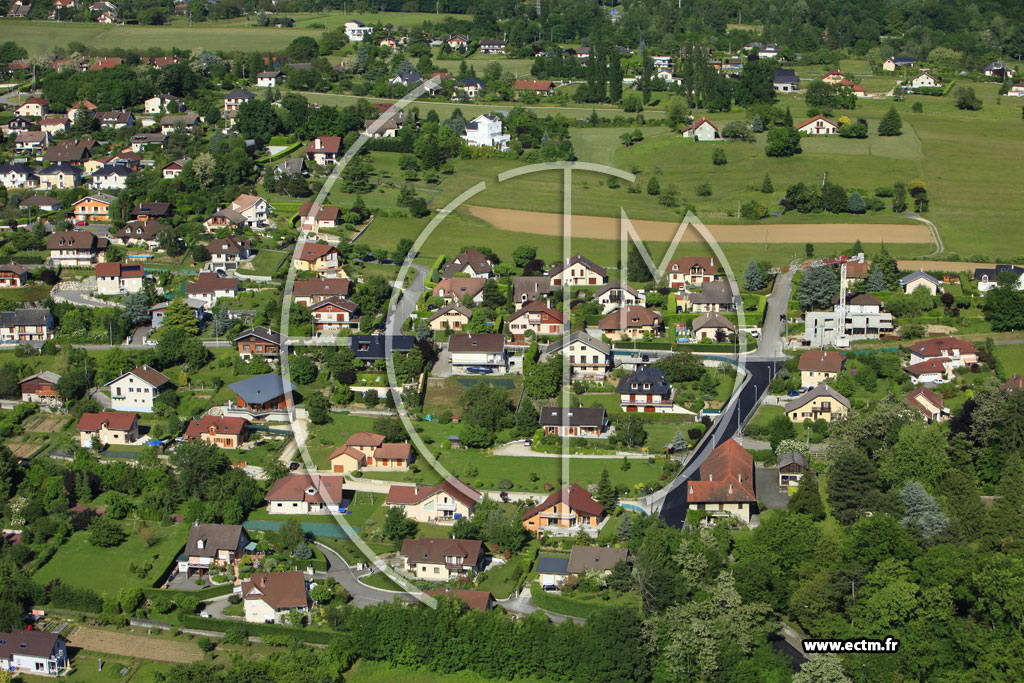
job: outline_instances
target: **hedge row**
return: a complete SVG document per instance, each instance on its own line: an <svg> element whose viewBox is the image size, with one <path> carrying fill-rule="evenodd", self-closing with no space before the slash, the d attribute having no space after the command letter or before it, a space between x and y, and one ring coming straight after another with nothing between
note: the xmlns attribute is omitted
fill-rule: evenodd
<svg viewBox="0 0 1024 683"><path fill-rule="evenodd" d="M168 597L177 603L178 600L185 598L194 597L201 601L228 594L233 591L233 585L230 581L222 585L214 586L194 591L152 588L144 588L143 591L147 598L152 600L161 597Z"/></svg>
<svg viewBox="0 0 1024 683"><path fill-rule="evenodd" d="M253 623L233 620L209 618L202 618L195 615L182 615L181 620L182 626L186 628L226 633L230 629L243 629L248 636L260 637L267 636L291 636L300 641L309 643L326 644L337 635L330 632L309 628L302 628L271 624Z"/></svg>

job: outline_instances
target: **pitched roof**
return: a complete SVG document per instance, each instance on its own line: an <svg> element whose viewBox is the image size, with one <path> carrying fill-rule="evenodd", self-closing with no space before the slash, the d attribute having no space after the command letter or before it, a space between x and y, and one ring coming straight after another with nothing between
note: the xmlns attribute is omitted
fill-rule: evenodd
<svg viewBox="0 0 1024 683"><path fill-rule="evenodd" d="M425 486L392 485L389 489L385 503L389 505L415 505L431 497L439 492L444 492L468 507L474 506L482 497L479 492L456 478L452 477L435 486L423 487Z"/></svg>
<svg viewBox="0 0 1024 683"><path fill-rule="evenodd" d="M560 273L566 269L574 265L582 265L596 273L602 277L606 276L606 269L598 265L589 259L579 254L572 256L565 264L559 264L553 267L547 274L549 277Z"/></svg>
<svg viewBox="0 0 1024 683"><path fill-rule="evenodd" d="M208 245L207 249L210 254L219 253L240 255L250 250L252 245L250 240L245 238L241 238L229 236L212 240Z"/></svg>
<svg viewBox="0 0 1024 683"><path fill-rule="evenodd" d="M239 417L229 417L207 414L198 419L194 419L190 421L185 432L186 437L195 438L203 434L228 435L240 436L246 429L249 423L246 419Z"/></svg>
<svg viewBox="0 0 1024 683"><path fill-rule="evenodd" d="M730 438L713 450L699 468L699 478L687 482L687 500L692 503L720 502L725 503L753 503L757 501L754 492L753 457L734 440Z"/></svg>
<svg viewBox="0 0 1024 683"><path fill-rule="evenodd" d="M349 336L350 346L356 358L362 360L369 360L384 359L388 341L390 337L392 352L409 352L416 344L416 338L411 335L389 335L376 334L372 335L353 335Z"/></svg>
<svg viewBox="0 0 1024 683"><path fill-rule="evenodd" d="M611 354L611 346L604 342L589 335L585 332L581 330L576 330L567 336L563 335L545 347L544 352L548 354L553 353L574 343L578 342L588 346L604 354Z"/></svg>
<svg viewBox="0 0 1024 683"><path fill-rule="evenodd" d="M488 591L451 589L447 587L423 591L428 595L437 596L452 596L460 599L471 609L481 611L486 611L493 601L493 595Z"/></svg>
<svg viewBox="0 0 1024 683"><path fill-rule="evenodd" d="M340 207L328 205L321 205L315 215L315 219L320 221L331 220L338 220L341 213ZM300 206L298 214L305 217L310 216L312 210L316 202L305 202Z"/></svg>
<svg viewBox="0 0 1024 683"><path fill-rule="evenodd" d="M497 353L503 351L505 346L505 337L499 333L454 334L449 338L448 345L449 353L459 353L476 352Z"/></svg>
<svg viewBox="0 0 1024 683"><path fill-rule="evenodd" d="M15 631L5 632L0 632L0 659L10 661L16 655L40 658L47 658L53 651L59 641L64 639L56 633L37 630L28 630L20 629Z"/></svg>
<svg viewBox="0 0 1024 683"><path fill-rule="evenodd" d="M231 99L243 99L250 100L256 98L255 94L243 88L238 88L233 90L224 96L224 100Z"/></svg>
<svg viewBox="0 0 1024 683"><path fill-rule="evenodd" d="M14 311L10 311L0 312L0 329L24 326L36 326L45 325L51 328L53 319L49 310L45 308L39 308L37 309L18 309Z"/></svg>
<svg viewBox="0 0 1024 683"><path fill-rule="evenodd" d="M492 268L486 256L480 251L473 249L467 249L450 262L442 269L442 273L447 277L452 277L455 273L460 272L467 266L476 274L481 274L490 272Z"/></svg>
<svg viewBox="0 0 1024 683"><path fill-rule="evenodd" d="M482 542L478 540L442 538L418 538L416 539L407 539L402 543L401 555L408 558L410 562L439 563L445 563L445 557L458 557L465 558L464 563L475 564L482 553Z"/></svg>
<svg viewBox="0 0 1024 683"><path fill-rule="evenodd" d="M626 559L628 552L626 548L621 548L574 545L571 550L567 569L569 573L574 574L589 570L594 571L609 571L620 561Z"/></svg>
<svg viewBox="0 0 1024 683"><path fill-rule="evenodd" d="M552 88L554 82L547 80L516 80L513 85L513 89L547 90Z"/></svg>
<svg viewBox="0 0 1024 683"><path fill-rule="evenodd" d="M140 278L144 277L144 270L142 266L137 264L124 264L117 262L106 262L102 263L98 263L95 268L95 275L99 277Z"/></svg>
<svg viewBox="0 0 1024 683"><path fill-rule="evenodd" d="M452 303L440 309L429 318L427 319L429 323L450 313L457 313L462 315L471 320L474 311L458 303Z"/></svg>
<svg viewBox="0 0 1024 683"><path fill-rule="evenodd" d="M305 577L304 573L298 570L284 572L264 573L253 573L248 580L242 580L241 591L244 599L261 600L271 607L277 610L293 608L304 608L308 606Z"/></svg>
<svg viewBox="0 0 1024 683"><path fill-rule="evenodd" d="M931 411L926 407L925 402L929 403L937 409L941 411L945 406L944 401L936 392L924 386L919 386L905 396L905 400L913 406L917 408L927 417L931 417Z"/></svg>
<svg viewBox="0 0 1024 683"><path fill-rule="evenodd" d="M694 331L707 328L722 329L726 329L735 332L737 327L727 318L720 313L715 311L711 311L702 314L693 320L691 324Z"/></svg>
<svg viewBox="0 0 1024 683"><path fill-rule="evenodd" d="M34 195L26 199L19 204L19 208L34 207L54 207L60 208L62 202L58 199L44 195ZM30 168L28 172L32 172Z"/></svg>
<svg viewBox="0 0 1024 683"><path fill-rule="evenodd" d="M795 464L796 465L805 469L808 469L808 461L806 456L800 453L795 452L791 452L780 455L778 461L778 467L780 468Z"/></svg>
<svg viewBox="0 0 1024 683"><path fill-rule="evenodd" d="M171 215L171 204L168 202L141 202L132 209L132 217L143 216L147 216L166 217Z"/></svg>
<svg viewBox="0 0 1024 683"><path fill-rule="evenodd" d="M904 366L904 371L913 376L918 377L927 374L945 374L945 365L939 358L929 358L925 360L914 364Z"/></svg>
<svg viewBox="0 0 1024 683"><path fill-rule="evenodd" d="M541 295L547 295L552 291L552 287L550 283L550 277L545 276L518 276L513 278L513 293L515 301L521 301L524 294L529 299L535 299Z"/></svg>
<svg viewBox="0 0 1024 683"><path fill-rule="evenodd" d="M599 321L598 328L603 331L608 330L615 331L625 329L641 327L659 327L662 322L662 315L656 311L640 306L629 306L610 313Z"/></svg>
<svg viewBox="0 0 1024 683"><path fill-rule="evenodd" d="M296 255L296 258L303 261L314 262L322 258L332 252L338 253L337 248L331 245L316 243L305 243Z"/></svg>
<svg viewBox="0 0 1024 683"><path fill-rule="evenodd" d="M537 573L541 575L567 575L570 573L568 568L570 557L558 557L542 556L538 558L536 568Z"/></svg>
<svg viewBox="0 0 1024 683"><path fill-rule="evenodd" d="M158 233L166 227L162 223L152 221L131 221L115 231L115 236L122 239L140 239L148 241L155 239Z"/></svg>
<svg viewBox="0 0 1024 683"><path fill-rule="evenodd" d="M773 82L778 83L798 83L798 78L794 69L788 69L780 68L774 70Z"/></svg>
<svg viewBox="0 0 1024 683"><path fill-rule="evenodd" d="M517 311L510 315L506 322L511 322L521 317L530 313L541 313L553 319L559 323L565 323L565 317L561 312L538 301L530 301L523 306Z"/></svg>
<svg viewBox="0 0 1024 683"><path fill-rule="evenodd" d="M302 473L285 476L275 482L264 498L268 501L303 501L309 503L319 503L338 504L342 499L343 493L344 477L339 475L324 476Z"/></svg>
<svg viewBox="0 0 1024 683"><path fill-rule="evenodd" d="M385 436L378 434L364 431L351 434L346 440L344 445L349 446L366 446L375 448L379 448L385 441Z"/></svg>
<svg viewBox="0 0 1024 683"><path fill-rule="evenodd" d="M140 365L132 370L123 374L107 383L105 386L109 386L115 382L129 375L137 377L155 388L158 388L170 383L170 379L160 372L146 365Z"/></svg>
<svg viewBox="0 0 1024 683"><path fill-rule="evenodd" d="M840 373L845 361L845 356L839 352L823 350L814 350L805 352L800 358L798 365L799 370L830 372Z"/></svg>
<svg viewBox="0 0 1024 683"><path fill-rule="evenodd" d="M817 386L791 401L785 404L784 411L788 413L801 407L820 397L826 397L831 399L849 409L851 405L849 400L837 391L830 385L826 383L820 383Z"/></svg>
<svg viewBox="0 0 1024 683"><path fill-rule="evenodd" d="M1022 377L1015 372L1014 375L1001 386L1001 391L1008 393L1024 389L1024 377Z"/></svg>
<svg viewBox="0 0 1024 683"><path fill-rule="evenodd" d="M351 281L345 278L316 278L316 279L296 281L294 284L293 293L294 297L334 296L347 297L351 289Z"/></svg>
<svg viewBox="0 0 1024 683"><path fill-rule="evenodd" d="M908 347L913 354L927 358L932 357L939 357L945 355L952 355L953 351L958 351L962 354L978 354L978 349L966 341L953 337L941 337L918 341Z"/></svg>
<svg viewBox="0 0 1024 683"><path fill-rule="evenodd" d="M321 135L314 139L304 150L307 152L333 154L337 154L341 151L342 145L342 138L337 136ZM321 145L318 149L316 146L317 141L320 141Z"/></svg>
<svg viewBox="0 0 1024 683"><path fill-rule="evenodd" d="M0 265L0 272L5 273L13 273L17 275L21 275L29 272L28 268L13 261L6 264Z"/></svg>
<svg viewBox="0 0 1024 683"><path fill-rule="evenodd" d="M664 371L659 368L648 366L637 369L621 379L617 387L617 392L621 394L639 393L666 394L671 393L671 387L666 378ZM643 385L649 385L651 389L643 389ZM630 388L634 384L638 385L636 389Z"/></svg>
<svg viewBox="0 0 1024 683"><path fill-rule="evenodd" d="M736 299L733 293L731 285L728 281L721 280L703 283L700 291L689 294L689 301L694 304L725 305L730 305L735 303Z"/></svg>
<svg viewBox="0 0 1024 683"><path fill-rule="evenodd" d="M125 412L106 411L97 413L84 413L81 417L77 424L77 431L96 431L105 426L108 430L121 431L128 431L136 421L138 416L133 412Z"/></svg>
<svg viewBox="0 0 1024 683"><path fill-rule="evenodd" d="M221 291L238 291L239 280L235 278L220 277L214 273L205 272L198 275L197 281L186 284L186 294L211 294Z"/></svg>
<svg viewBox="0 0 1024 683"><path fill-rule="evenodd" d="M247 219L242 214L235 210L230 208L223 208L212 214L207 220L208 221L214 218L224 218L235 225L240 225L245 223Z"/></svg>
<svg viewBox="0 0 1024 683"><path fill-rule="evenodd" d="M563 422L569 426L593 426L602 427L605 422L605 409L601 407L571 407L566 411L562 407L548 406L543 406L540 413L539 422L542 426L562 426Z"/></svg>
<svg viewBox="0 0 1024 683"><path fill-rule="evenodd" d="M701 116L701 117L683 129L685 133L685 131L690 131L695 130L703 124L706 123L712 127L716 132L719 130L706 116Z"/></svg>
<svg viewBox="0 0 1024 683"><path fill-rule="evenodd" d="M487 281L487 278L458 277L442 279L435 287L432 292L432 296L449 296L454 297L461 301L467 295L475 297L481 292Z"/></svg>
<svg viewBox="0 0 1024 683"><path fill-rule="evenodd" d="M230 385L230 389L243 399L247 403L261 404L279 398L294 389L291 383L274 374L264 374L239 381Z"/></svg>
<svg viewBox="0 0 1024 683"><path fill-rule="evenodd" d="M381 444L373 454L374 460L399 460L410 461L412 457L411 445L407 443L386 443Z"/></svg>
<svg viewBox="0 0 1024 683"><path fill-rule="evenodd" d="M235 344L236 343L248 337L253 336L258 338L278 345L282 344L283 339L280 333L262 326L257 326L243 332L234 339Z"/></svg>
<svg viewBox="0 0 1024 683"><path fill-rule="evenodd" d="M825 117L824 115L818 114L808 119L796 126L797 131L798 130L806 126L819 120L824 121L834 127L838 124L836 124Z"/></svg>
<svg viewBox="0 0 1024 683"><path fill-rule="evenodd" d="M190 529L188 538L183 554L196 557L216 557L219 550L235 551L249 541L242 525L214 524L194 524Z"/></svg>
<svg viewBox="0 0 1024 683"><path fill-rule="evenodd" d="M605 294L613 290L622 290L638 298L641 294L636 289L629 285L618 281L614 281L605 285L594 294L594 298L598 299Z"/></svg>
<svg viewBox="0 0 1024 683"><path fill-rule="evenodd" d="M915 280L923 279L937 286L941 286L941 282L931 275L922 270L918 270L900 279L900 284L905 285Z"/></svg>
<svg viewBox="0 0 1024 683"><path fill-rule="evenodd" d="M19 385L33 380L39 380L47 383L54 384L60 380L61 376L51 371L43 371L31 375L19 381Z"/></svg>
<svg viewBox="0 0 1024 683"><path fill-rule="evenodd" d="M573 483L563 489L555 492L550 495L541 503L523 514L523 518L527 519L553 506L562 501L572 509L593 516L599 516L605 512L605 508L591 497L587 490L577 484Z"/></svg>

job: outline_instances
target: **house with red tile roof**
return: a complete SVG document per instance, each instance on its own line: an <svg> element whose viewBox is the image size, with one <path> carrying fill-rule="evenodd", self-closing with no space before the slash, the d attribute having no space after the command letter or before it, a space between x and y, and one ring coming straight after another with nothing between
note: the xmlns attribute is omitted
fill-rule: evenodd
<svg viewBox="0 0 1024 683"><path fill-rule="evenodd" d="M813 388L825 380L836 377L845 365L845 356L839 352L822 350L806 351L800 358L798 365L801 375L801 387Z"/></svg>
<svg viewBox="0 0 1024 683"><path fill-rule="evenodd" d="M696 478L686 482L687 505L689 509L710 512L712 517L732 516L745 523L749 522L757 502L755 491L753 457L733 439L729 439L712 451L699 468Z"/></svg>
<svg viewBox="0 0 1024 683"><path fill-rule="evenodd" d="M476 504L481 498L481 494L471 487L453 477L435 486L404 485L394 484L390 488L384 504L390 507L398 507L404 510L406 517L425 523L433 523L450 524L463 517L470 518L474 514Z"/></svg>
<svg viewBox="0 0 1024 683"><path fill-rule="evenodd" d="M539 301L531 301L510 316L507 322L508 330L516 340L523 340L528 331L537 336L549 336L562 335L566 330L566 318L561 312Z"/></svg>
<svg viewBox="0 0 1024 683"><path fill-rule="evenodd" d="M79 442L83 448L92 448L94 440L102 445L125 445L133 443L139 439L138 423L138 415L133 412L119 412L105 411L97 413L84 413L79 420L76 427L79 434Z"/></svg>
<svg viewBox="0 0 1024 683"><path fill-rule="evenodd" d="M268 502L267 512L273 514L325 514L342 509L344 477L331 475L327 476L304 474L291 474L276 481L264 498Z"/></svg>
<svg viewBox="0 0 1024 683"><path fill-rule="evenodd" d="M245 608L245 621L251 623L280 623L294 610L303 613L308 612L309 602L304 572L298 570L284 572L254 573L241 583L241 595Z"/></svg>
<svg viewBox="0 0 1024 683"><path fill-rule="evenodd" d="M189 441L198 440L228 449L237 449L246 439L249 423L246 419L239 417L231 417L215 415L205 415L200 418L191 420L186 429L184 436Z"/></svg>
<svg viewBox="0 0 1024 683"><path fill-rule="evenodd" d="M347 299L351 291L351 281L345 278L317 278L309 280L299 280L294 283L293 294L295 303L300 303L308 307L325 299L335 297L343 299Z"/></svg>
<svg viewBox="0 0 1024 683"><path fill-rule="evenodd" d="M477 540L442 538L405 539L400 553L403 559L403 570L417 579L436 581L447 581L458 576L467 576L482 569L484 556L482 542Z"/></svg>
<svg viewBox="0 0 1024 683"><path fill-rule="evenodd" d="M538 505L523 514L523 525L529 531L536 534L538 538L545 533L553 533L559 535L570 535L582 530L595 535L605 518L605 507L594 500L586 489L574 483L559 491L553 493Z"/></svg>
<svg viewBox="0 0 1024 683"><path fill-rule="evenodd" d="M451 589L453 588L445 588L435 589L424 591L425 594L436 597L449 596L459 599L471 610L486 611L493 608L497 605L492 594L488 591Z"/></svg>
<svg viewBox="0 0 1024 683"><path fill-rule="evenodd" d="M949 412L945 407L944 401L935 391L923 386L919 386L912 391L905 397L905 401L913 407L919 410L927 422L939 422L949 420Z"/></svg>
<svg viewBox="0 0 1024 683"><path fill-rule="evenodd" d="M337 136L322 135L316 138L305 148L305 152L307 160L322 166L336 163L342 152L342 139Z"/></svg>
<svg viewBox="0 0 1024 683"><path fill-rule="evenodd" d="M952 377L952 371L957 368L978 364L978 350L970 343L954 337L939 337L916 342L910 345L910 360L912 364L934 359L939 360L946 368L947 378Z"/></svg>
<svg viewBox="0 0 1024 683"><path fill-rule="evenodd" d="M554 90L554 85L552 81L546 80L516 80L513 85L513 91L531 91L539 95L546 96L553 94Z"/></svg>

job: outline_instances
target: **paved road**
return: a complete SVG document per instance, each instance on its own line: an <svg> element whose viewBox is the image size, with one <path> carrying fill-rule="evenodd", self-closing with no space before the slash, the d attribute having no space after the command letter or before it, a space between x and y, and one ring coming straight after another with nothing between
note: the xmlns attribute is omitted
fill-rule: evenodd
<svg viewBox="0 0 1024 683"><path fill-rule="evenodd" d="M416 312L416 306L426 287L426 278L429 268L418 264L410 264L413 275L412 281L403 290L403 294L393 309L389 310L386 326L387 334L391 335L402 334L402 325L406 319Z"/></svg>
<svg viewBox="0 0 1024 683"><path fill-rule="evenodd" d="M77 290L60 290L62 291L53 292L52 295L55 301L65 301L72 304L80 306L106 308L113 308L120 307L116 303L102 300L90 297L85 292Z"/></svg>
<svg viewBox="0 0 1024 683"><path fill-rule="evenodd" d="M630 459L647 460L651 455L635 453L626 453L599 455L571 455L541 453L534 451L528 446L521 442L512 442L494 448L492 452L497 456L542 458L561 459L567 457L583 460L592 459L597 460L601 459L622 461L623 457Z"/></svg>
<svg viewBox="0 0 1024 683"><path fill-rule="evenodd" d="M553 623L559 624L569 619L580 625L584 624L586 620L584 618L572 617L540 609L532 602L532 598L528 584L519 595L503 600L496 601L507 610L513 612L526 615L539 611L543 611Z"/></svg>
<svg viewBox="0 0 1024 683"><path fill-rule="evenodd" d="M328 562L327 576L333 578L347 590L352 597L354 606L359 607L393 601L398 596L407 595L372 588L360 582L357 578L370 574L368 570L359 571L349 566L341 556L329 547L316 543L325 556Z"/></svg>

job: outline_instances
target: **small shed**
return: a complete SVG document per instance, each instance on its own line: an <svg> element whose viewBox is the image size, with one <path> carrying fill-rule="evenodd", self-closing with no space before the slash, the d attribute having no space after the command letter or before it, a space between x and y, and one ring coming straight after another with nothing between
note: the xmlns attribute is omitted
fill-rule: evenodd
<svg viewBox="0 0 1024 683"><path fill-rule="evenodd" d="M807 458L803 454L792 452L783 454L779 458L779 481L780 487L798 486L803 475L809 471Z"/></svg>

